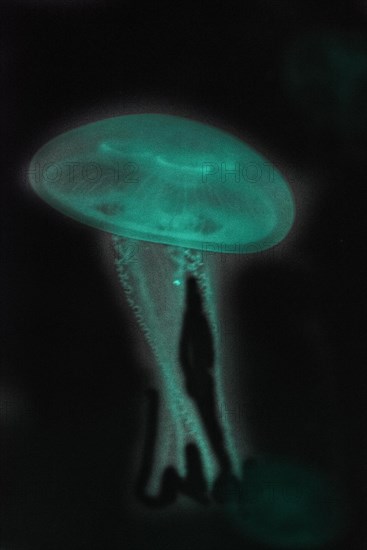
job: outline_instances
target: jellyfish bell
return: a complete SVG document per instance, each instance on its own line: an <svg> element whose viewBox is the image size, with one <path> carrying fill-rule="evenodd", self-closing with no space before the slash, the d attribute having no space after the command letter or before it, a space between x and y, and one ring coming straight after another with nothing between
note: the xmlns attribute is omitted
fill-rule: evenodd
<svg viewBox="0 0 367 550"><path fill-rule="evenodd" d="M85 125L62 134L49 142L36 153L31 164L31 183L35 191L45 200L68 216L108 232L128 238L201 250L203 242L229 245L254 243L259 251L269 247L284 239L293 222L294 209L292 195L282 176L274 169L271 179L264 167L269 164L262 156L235 137L216 128L192 120L169 115L139 114L111 118ZM250 165L257 167L262 175L254 181L246 169Z"/></svg>
<svg viewBox="0 0 367 550"><path fill-rule="evenodd" d="M218 463L196 403L186 393L184 376L179 364L178 347L185 304L185 282L189 276L197 278L214 338L217 415L223 408L225 401L223 381L227 358L220 344L218 298L215 263L206 259L204 251L220 253L259 251L269 248L282 240L290 230L294 219L294 205L292 193L281 174L275 168L270 179L267 160L239 139L219 129L190 119L158 114L138 114L111 118L88 124L62 134L49 142L36 153L31 162L30 182L34 190L50 205L72 218L111 234L116 256L116 269L125 295L152 350L157 366L157 381L161 394L160 420L156 446L155 469L150 481L150 491L159 492L161 476L166 466L174 466L183 479L188 473L184 456L186 447L190 442L196 445L200 453L208 489L212 488L219 471ZM241 476L242 456L229 422L221 418L225 448L234 474ZM133 257L127 253L132 243L138 246ZM255 179L249 167L256 167Z"/></svg>

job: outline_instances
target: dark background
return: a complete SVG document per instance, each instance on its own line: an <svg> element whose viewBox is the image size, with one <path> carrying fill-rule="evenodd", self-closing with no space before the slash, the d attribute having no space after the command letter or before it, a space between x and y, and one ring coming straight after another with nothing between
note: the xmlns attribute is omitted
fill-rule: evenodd
<svg viewBox="0 0 367 550"><path fill-rule="evenodd" d="M239 366L244 365L243 383L251 418L251 436L260 453L285 455L335 474L342 486L348 517L348 530L331 548L364 548L365 538L366 453L364 415L365 381L362 354L365 274L361 268L366 244L363 229L366 206L366 23L367 11L362 2L267 1L232 3L150 5L137 2L23 1L1 3L3 172L1 185L2 255L1 264L2 358L1 391L2 547L38 550L137 548L227 548L253 547L223 519L196 516L171 519L170 525L158 521L153 511L139 516L127 494L131 485L132 449L138 439L145 382L134 347L134 335L128 312L120 307L101 260L95 232L51 210L28 190L26 170L32 154L52 136L79 124L128 112L171 112L213 123L257 143L288 174L296 197L297 213L295 228L285 244L246 263L240 261L230 296L236 322L235 336L240 343Z"/></svg>

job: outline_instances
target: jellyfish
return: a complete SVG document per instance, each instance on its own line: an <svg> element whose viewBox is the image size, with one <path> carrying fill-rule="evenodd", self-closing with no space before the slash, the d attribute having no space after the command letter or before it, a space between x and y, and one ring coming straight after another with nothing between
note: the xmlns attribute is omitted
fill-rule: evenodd
<svg viewBox="0 0 367 550"><path fill-rule="evenodd" d="M171 115L146 113L119 116L87 124L61 134L44 145L32 158L29 173L30 184L35 192L51 206L72 218L111 235L119 281L142 334L151 348L157 385L160 395L159 417L152 471L148 485L151 494L158 494L163 473L168 466L174 469L182 480L188 474L185 450L189 444L195 445L200 455L205 481L210 494L219 473L219 464L197 404L187 390L178 352L185 302L185 288L189 278L196 280L211 331L215 356L213 374L217 415L225 405L226 397L224 386L227 358L220 339L221 324L216 261L225 254L244 254L262 251L275 245L288 234L294 219L294 202L291 190L282 175L257 152L237 137L216 127L191 119ZM227 419L221 417L221 429L231 471L240 478L242 459L237 436Z"/></svg>
<svg viewBox="0 0 367 550"><path fill-rule="evenodd" d="M225 509L228 516L239 528L248 539L274 548L316 548L337 540L344 534L348 521L344 501L346 494L340 483L335 482L330 474L298 462L279 456L264 455L256 460L247 460L241 481L242 490L236 498L226 504Z"/></svg>
<svg viewBox="0 0 367 550"><path fill-rule="evenodd" d="M348 141L357 138L361 140L365 138L366 134L367 111L365 99L367 82L367 42L365 34L357 31L346 31L323 29L299 34L296 38L290 41L283 55L282 82L285 92L296 109L303 115L305 122L311 131L318 133L325 130L332 132L339 138Z"/></svg>

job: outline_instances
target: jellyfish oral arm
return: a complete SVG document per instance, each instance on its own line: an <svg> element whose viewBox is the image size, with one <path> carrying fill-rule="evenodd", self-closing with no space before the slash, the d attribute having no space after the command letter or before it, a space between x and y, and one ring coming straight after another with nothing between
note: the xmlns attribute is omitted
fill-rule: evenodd
<svg viewBox="0 0 367 550"><path fill-rule="evenodd" d="M165 246L149 243L136 243L136 255L127 259L124 252L131 249L126 239L112 237L116 254L115 261L121 285L124 290L127 300L152 350L156 364L155 379L160 395L160 403L158 433L156 442L155 463L147 491L153 495L159 491L161 477L166 467L173 466L181 477L188 475L185 461L185 446L192 441L196 444L200 452L209 490L218 472L218 466L194 402L186 394L183 377L178 360L178 347L185 304L185 287L183 279L184 273L180 273L176 262ZM181 255L185 249L177 250Z"/></svg>
<svg viewBox="0 0 367 550"><path fill-rule="evenodd" d="M166 466L174 467L181 478L185 478L187 474L187 466L185 462L185 448L188 443L194 443L199 451L208 490L211 490L219 472L219 465L196 405L187 393L182 371L179 362L179 343L185 307L185 279L187 274L194 272L197 276L201 287L207 298L210 296L209 283L199 259L200 253L179 247L167 246L154 243L136 242L136 255L127 259L125 252L132 249L127 240L119 237L113 237L117 271L128 302L152 350L156 365L155 377L160 395L159 419L153 470L146 491L153 496L159 493L161 478ZM213 325L215 325L213 307L208 312ZM228 440L229 434L227 430L227 447L234 447Z"/></svg>

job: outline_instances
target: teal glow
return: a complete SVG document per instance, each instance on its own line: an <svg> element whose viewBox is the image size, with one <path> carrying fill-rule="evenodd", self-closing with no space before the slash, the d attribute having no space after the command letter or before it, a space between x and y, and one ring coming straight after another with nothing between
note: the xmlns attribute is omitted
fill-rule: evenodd
<svg viewBox="0 0 367 550"><path fill-rule="evenodd" d="M117 273L127 300L152 350L157 366L156 375L162 398L154 467L149 488L152 494L159 492L162 471L171 464L182 477L186 477L185 446L191 442L195 443L200 453L208 488L212 488L219 471L219 465L195 402L187 394L178 355L178 348L185 305L185 282L188 275L196 276L214 339L215 357L214 374L218 415L226 408L223 381L226 357L220 344L218 302L215 287L216 270L209 261L204 261L203 250L225 246L225 252L239 252L238 245L246 247L252 252L269 248L284 238L290 229L294 218L293 197L284 179L263 157L237 138L216 128L192 120L166 115L147 114L117 117L86 125L58 136L39 150L32 160L29 173L32 187L42 198L58 210L79 221L113 234ZM240 478L242 458L237 450L236 439L228 420L222 419L223 438L233 472Z"/></svg>
<svg viewBox="0 0 367 550"><path fill-rule="evenodd" d="M282 459L266 457L261 459L245 468L239 498L233 500L228 509L230 515L247 537L257 542L278 548L317 548L335 539L344 532L344 518L341 492L320 472Z"/></svg>

